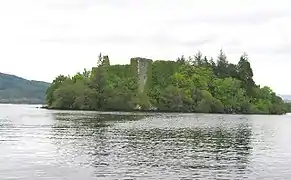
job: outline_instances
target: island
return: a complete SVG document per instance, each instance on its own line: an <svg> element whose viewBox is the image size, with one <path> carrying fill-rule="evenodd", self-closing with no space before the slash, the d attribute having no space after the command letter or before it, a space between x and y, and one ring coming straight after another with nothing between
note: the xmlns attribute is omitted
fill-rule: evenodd
<svg viewBox="0 0 291 180"><path fill-rule="evenodd" d="M130 64L120 65L110 65L109 56L100 54L95 67L90 70L85 70L81 73L79 72L73 76L60 75L55 78L46 92L47 109L84 110L109 111L142 111L175 112L215 113L238 114L285 114L287 110L286 104L271 88L266 86L262 87L254 82L253 77L253 71L247 54L243 52L237 64L230 63L224 51L220 50L216 59L206 57L199 51L193 56L186 57L182 56L173 61L159 60L154 60L145 58L137 57L130 59Z"/></svg>

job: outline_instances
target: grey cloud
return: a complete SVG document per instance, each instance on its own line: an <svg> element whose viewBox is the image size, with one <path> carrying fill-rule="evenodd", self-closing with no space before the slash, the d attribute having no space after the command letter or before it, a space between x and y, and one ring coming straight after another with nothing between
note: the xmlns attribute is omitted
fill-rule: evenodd
<svg viewBox="0 0 291 180"><path fill-rule="evenodd" d="M98 43L116 43L121 44L119 43L126 44L132 43L138 40L132 36L120 35L111 35L113 36L93 37L63 37L57 38L43 39L39 42L46 43L70 43L68 44L79 43L93 44Z"/></svg>
<svg viewBox="0 0 291 180"><path fill-rule="evenodd" d="M276 48L274 52L278 54L286 54L291 55L291 44L287 44L289 45L283 45L280 47Z"/></svg>
<svg viewBox="0 0 291 180"><path fill-rule="evenodd" d="M100 43L123 44L147 43L149 44L158 45L169 46L173 45L193 47L202 45L214 42L217 40L217 36L211 35L210 35L206 37L201 37L196 39L183 41L169 36L160 34L155 34L157 35L152 35L147 37L124 35L114 35L110 36L94 37L64 37L45 39L43 39L39 42L46 43L66 43L70 44L79 43L91 44Z"/></svg>
<svg viewBox="0 0 291 180"><path fill-rule="evenodd" d="M202 38L198 38L194 40L190 40L182 42L180 42L181 45L190 47L201 46L207 44L213 43L217 41L218 40L218 36L213 35L209 35L209 36Z"/></svg>
<svg viewBox="0 0 291 180"><path fill-rule="evenodd" d="M243 53L243 50L241 46L241 42L238 39L234 38L233 39L229 39L228 41L223 44L224 48L226 49L228 53L235 54L239 54Z"/></svg>
<svg viewBox="0 0 291 180"><path fill-rule="evenodd" d="M217 41L218 37L218 36L212 34L204 37L201 37L189 36L189 39L185 40L182 40L163 33L157 33L146 38L146 43L161 45L168 46L173 46L171 45L180 46L192 47L199 46L203 46L201 45L212 43Z"/></svg>
<svg viewBox="0 0 291 180"><path fill-rule="evenodd" d="M48 5L49 8L53 8L54 10L54 8L59 9L57 8L65 9L63 8L68 9L78 9L82 8L87 7L87 3L85 3L86 1L74 1L70 2L50 2Z"/></svg>
<svg viewBox="0 0 291 180"><path fill-rule="evenodd" d="M107 43L112 43L125 44L129 44L134 43L140 41L140 39L141 38L130 35L113 35L111 36L106 36L93 38L91 39L93 42L97 42L99 41Z"/></svg>
<svg viewBox="0 0 291 180"><path fill-rule="evenodd" d="M225 44L228 46L232 46L237 47L241 45L240 41L238 39L234 38L232 39L231 39Z"/></svg>
<svg viewBox="0 0 291 180"><path fill-rule="evenodd" d="M69 38L58 38L42 39L39 41L42 43L80 43L81 41L82 40L78 38L74 38L73 37Z"/></svg>
<svg viewBox="0 0 291 180"><path fill-rule="evenodd" d="M69 1L64 0L60 1L51 2L47 5L51 8L61 9L65 9L80 10L85 9L89 7L96 6L108 6L123 7L128 6L126 5L130 4L130 0L121 0L123 1L117 0L73 0Z"/></svg>
<svg viewBox="0 0 291 180"><path fill-rule="evenodd" d="M227 25L228 24L238 24L236 25L243 24L255 24L253 25L264 23L269 21L273 19L284 17L290 17L291 13L289 12L285 12L281 11L275 12L268 11L265 11L261 12L256 12L242 15L236 14L224 16L219 16L221 15L208 17L197 16L190 18L171 20L170 23L178 24L199 23L221 24Z"/></svg>
<svg viewBox="0 0 291 180"><path fill-rule="evenodd" d="M78 10L82 10L92 6L100 5L99 1L89 0L69 0L71 1L63 0L52 0L46 5L50 8L55 9L67 9Z"/></svg>
<svg viewBox="0 0 291 180"><path fill-rule="evenodd" d="M287 42L289 43L274 46L273 47L271 43L270 46L264 47L251 48L253 49L249 50L254 53L262 54L267 55L267 54L272 55L291 55L291 42Z"/></svg>

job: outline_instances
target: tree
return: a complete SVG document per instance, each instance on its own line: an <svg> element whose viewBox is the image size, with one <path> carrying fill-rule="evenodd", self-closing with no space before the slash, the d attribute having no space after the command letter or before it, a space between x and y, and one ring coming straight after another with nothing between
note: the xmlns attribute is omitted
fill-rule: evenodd
<svg viewBox="0 0 291 180"><path fill-rule="evenodd" d="M56 77L51 84L51 86L47 89L46 94L46 100L48 105L51 106L54 101L55 100L53 95L55 90L57 90L64 82L68 80L68 78L63 75L60 75Z"/></svg>
<svg viewBox="0 0 291 180"><path fill-rule="evenodd" d="M240 88L240 81L236 79L232 78L228 77L230 78L219 79L215 79L213 83L215 87L214 92L214 96L218 99L223 103L225 108L225 112L229 112L231 113L235 112L239 112L241 105L245 98L246 98L244 89Z"/></svg>
<svg viewBox="0 0 291 180"><path fill-rule="evenodd" d="M194 60L192 64L196 66L201 66L203 63L203 56L201 52L199 50L194 56Z"/></svg>
<svg viewBox="0 0 291 180"><path fill-rule="evenodd" d="M227 58L225 54L222 49L221 49L219 54L217 58L217 66L215 70L216 70L216 75L220 78L224 78L229 77L228 68L228 63Z"/></svg>
<svg viewBox="0 0 291 180"><path fill-rule="evenodd" d="M147 68L151 72L151 76L146 76L151 83L148 84L146 93L138 91L138 77L135 76L136 66L133 60L130 65L110 65L109 57L99 54L97 66L92 68L92 71L87 71L79 72L72 76L66 76L60 75L53 81L46 94L46 100L50 108L67 109L98 110L131 111L138 109L142 110L157 109L158 111L179 112L222 113L241 113L284 114L289 107L268 86L261 87L254 82L252 69L246 53L241 56L239 62L236 64L229 63L224 52L221 49L216 64L211 57L209 60L200 51L192 57L186 58L180 57L175 61L155 61Z"/></svg>
<svg viewBox="0 0 291 180"><path fill-rule="evenodd" d="M248 56L245 52L240 58L240 59L237 65L238 73L238 79L242 81L242 87L247 90L246 91L247 95L252 97L253 95L254 97L254 91L253 91L255 87L255 83L253 79L253 71L250 64L248 60Z"/></svg>
<svg viewBox="0 0 291 180"><path fill-rule="evenodd" d="M183 54L182 56L177 58L177 62L183 64L187 63L186 62L186 60Z"/></svg>

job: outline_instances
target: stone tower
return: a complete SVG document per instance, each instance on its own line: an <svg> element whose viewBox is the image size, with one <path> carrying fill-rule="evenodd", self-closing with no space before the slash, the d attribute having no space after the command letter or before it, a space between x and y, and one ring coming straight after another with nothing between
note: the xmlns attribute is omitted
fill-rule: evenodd
<svg viewBox="0 0 291 180"><path fill-rule="evenodd" d="M137 57L135 58L131 58L131 67L133 71L135 77L137 77L138 89L140 93L147 93L148 90L150 86L152 74L152 61L153 60L144 58Z"/></svg>

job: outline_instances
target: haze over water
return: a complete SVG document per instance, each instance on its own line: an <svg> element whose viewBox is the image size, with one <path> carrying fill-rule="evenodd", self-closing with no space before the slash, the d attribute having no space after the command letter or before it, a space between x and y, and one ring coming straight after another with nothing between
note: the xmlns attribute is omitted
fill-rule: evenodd
<svg viewBox="0 0 291 180"><path fill-rule="evenodd" d="M291 146L290 142L291 132L291 115L278 116L246 115L182 114L110 113L71 111L51 111L23 105L0 105L0 179L32 180L37 179L68 179L72 180L87 179L200 179L215 179L219 178L234 179L288 179L291 175Z"/></svg>

